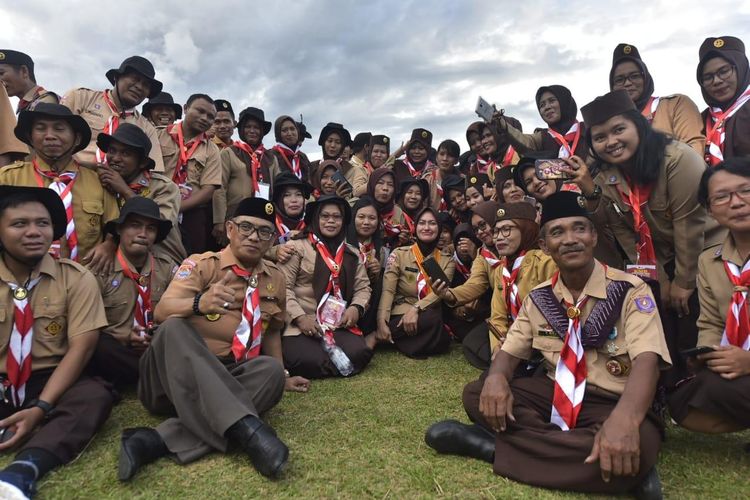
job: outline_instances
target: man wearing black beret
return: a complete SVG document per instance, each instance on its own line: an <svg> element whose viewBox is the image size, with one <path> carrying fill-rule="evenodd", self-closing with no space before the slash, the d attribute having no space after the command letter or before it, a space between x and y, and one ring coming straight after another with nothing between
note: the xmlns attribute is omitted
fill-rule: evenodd
<svg viewBox="0 0 750 500"><path fill-rule="evenodd" d="M9 96L19 98L16 114L27 109L33 109L37 103L44 102L57 104L60 98L53 92L45 90L42 86L37 84L34 69L34 63L31 57L24 53L14 50L0 49L0 82L4 85Z"/></svg>

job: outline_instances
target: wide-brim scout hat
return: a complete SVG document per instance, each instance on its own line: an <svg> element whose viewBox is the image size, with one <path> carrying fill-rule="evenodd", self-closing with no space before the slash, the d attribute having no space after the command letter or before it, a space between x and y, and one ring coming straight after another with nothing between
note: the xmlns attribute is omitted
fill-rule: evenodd
<svg viewBox="0 0 750 500"><path fill-rule="evenodd" d="M283 193L285 187L295 187L301 190L304 198L308 198L312 192L313 188L310 184L305 181L298 178L294 173L288 171L284 171L275 177L272 189L272 199L278 204L277 198Z"/></svg>
<svg viewBox="0 0 750 500"><path fill-rule="evenodd" d="M542 203L542 214L540 222L540 227L553 220L570 217L584 217L590 220L590 215L586 207L586 201L584 197L577 193L569 191L561 191L553 194L546 198Z"/></svg>
<svg viewBox="0 0 750 500"><path fill-rule="evenodd" d="M35 106L33 110L23 110L19 115L17 124L14 130L15 136L21 141L30 146L31 146L30 134L33 124L36 119L44 117L64 120L73 128L74 132L81 135L81 140L79 144L71 150L70 154L74 154L84 149L89 145L91 138L91 130L87 122L80 116L72 113L70 109L63 105L51 103L40 102Z"/></svg>
<svg viewBox="0 0 750 500"><path fill-rule="evenodd" d="M98 134L96 143L99 149L107 153L109 149L111 142L115 141L125 145L139 150L143 158L146 159L148 165L146 169L150 170L154 168L155 164L154 160L149 157L152 144L149 138L141 128L131 123L121 123L113 134L102 133Z"/></svg>
<svg viewBox="0 0 750 500"><path fill-rule="evenodd" d="M272 125L270 121L266 121L264 111L258 108L252 107L244 108L238 117L237 129L241 131L244 126L244 122L250 119L252 119L260 123L263 127L263 136L267 135L271 129Z"/></svg>
<svg viewBox="0 0 750 500"><path fill-rule="evenodd" d="M429 153L430 148L431 150L433 136L431 132L425 129L421 128L417 128L412 131L411 137L409 143L410 146L415 143L421 144Z"/></svg>
<svg viewBox="0 0 750 500"><path fill-rule="evenodd" d="M348 202L344 199L336 195L323 195L316 201L309 203L306 208L304 220L307 227L312 227L312 222L317 215L321 206L328 204L334 204L340 207L344 215L343 227L347 227L350 223L351 219L351 208Z"/></svg>
<svg viewBox="0 0 750 500"><path fill-rule="evenodd" d="M174 110L177 119L181 119L182 115L182 106L175 103L171 94L166 92L160 92L160 93L147 101L142 108L142 114L148 117L155 106L159 105L164 106L168 106Z"/></svg>
<svg viewBox="0 0 750 500"><path fill-rule="evenodd" d="M321 131L319 136L318 145L323 146L326 140L331 133L336 133L340 135L342 142L343 146L348 146L351 142L351 134L341 123L330 122L325 125Z"/></svg>
<svg viewBox="0 0 750 500"><path fill-rule="evenodd" d="M149 99L153 98L162 91L163 85L161 82L155 79L155 71L151 62L145 58L140 56L130 56L121 63L120 68L108 70L105 75L111 84L114 85L117 77L121 76L130 70L135 71L150 81L150 86Z"/></svg>
<svg viewBox="0 0 750 500"><path fill-rule="evenodd" d="M20 195L32 198L45 206L50 215L53 227L53 241L58 240L65 235L67 226L67 219L64 205L58 194L54 191L48 188L0 185L0 199L6 200L9 197Z"/></svg>
<svg viewBox="0 0 750 500"><path fill-rule="evenodd" d="M105 232L117 236L116 227L124 223L129 215L138 215L153 220L157 223L157 236L155 242L157 244L164 240L168 235L172 228L172 222L161 217L157 203L151 199L139 196L135 196L126 201L120 211L119 218L109 221L105 226Z"/></svg>

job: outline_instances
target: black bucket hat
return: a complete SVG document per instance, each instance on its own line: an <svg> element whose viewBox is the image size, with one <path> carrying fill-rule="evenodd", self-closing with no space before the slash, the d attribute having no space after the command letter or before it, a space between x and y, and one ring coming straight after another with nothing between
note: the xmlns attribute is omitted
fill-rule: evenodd
<svg viewBox="0 0 750 500"><path fill-rule="evenodd" d="M117 226L124 223L128 215L135 214L156 221L158 226L155 244L159 243L167 237L172 228L172 222L161 217L157 203L151 199L140 196L135 196L126 201L120 211L119 219L108 221L104 228L105 232L117 236L116 230Z"/></svg>
<svg viewBox="0 0 750 500"><path fill-rule="evenodd" d="M148 156L152 146L150 139L140 127L130 123L122 123L113 134L100 133L97 137L96 144L103 152L107 153L110 145L113 140L133 148L140 150L142 157L146 159L148 164L147 170L153 169L155 165L155 161Z"/></svg>
<svg viewBox="0 0 750 500"><path fill-rule="evenodd" d="M181 119L182 115L182 106L174 102L172 95L166 92L160 92L160 93L147 101L142 108L142 114L148 117L155 106L159 105L171 107L174 111L177 119Z"/></svg>
<svg viewBox="0 0 750 500"><path fill-rule="evenodd" d="M327 204L334 204L341 207L344 216L343 227L349 226L351 219L351 208L348 202L344 199L336 195L323 195L316 201L309 203L306 207L304 219L305 224L308 228L312 226L313 217L317 215L319 208Z"/></svg>
<svg viewBox="0 0 750 500"><path fill-rule="evenodd" d="M344 128L343 124L332 122L330 122L325 125L321 131L319 136L318 145L323 146L328 136L332 133L336 133L340 135L342 140L342 145L345 147L351 143L351 136L348 130Z"/></svg>
<svg viewBox="0 0 750 500"><path fill-rule="evenodd" d="M134 71L149 79L151 83L150 88L149 99L155 97L162 91L163 85L161 82L155 79L155 71L151 62L145 58L140 56L130 56L121 63L120 68L108 70L105 75L111 84L115 86L116 77L121 76L130 70Z"/></svg>
<svg viewBox="0 0 750 500"><path fill-rule="evenodd" d="M266 121L265 118L264 111L258 108L253 107L249 107L242 110L239 116L237 125L237 129L241 132L243 126L245 121L251 119L255 120L262 124L263 128L263 136L267 135L271 129L272 125L270 121Z"/></svg>
<svg viewBox="0 0 750 500"><path fill-rule="evenodd" d="M301 122L296 122L297 125L299 130L300 136L300 140L303 137L307 139L312 139L312 135L308 132L306 125L303 122L299 121Z"/></svg>
<svg viewBox="0 0 750 500"><path fill-rule="evenodd" d="M71 152L72 155L86 148L89 144L91 140L91 130L87 122L80 116L72 113L70 109L63 105L57 104L40 102L35 106L33 110L23 110L18 117L18 122L14 130L15 136L21 141L30 146L31 146L30 134L34 121L39 118L48 117L65 120L72 127L75 133L81 134L81 142Z"/></svg>
<svg viewBox="0 0 750 500"><path fill-rule="evenodd" d="M65 235L67 224L67 219L65 209L62 201L56 192L48 188L15 186L7 185L0 185L0 199L4 200L12 196L17 195L28 196L43 204L49 212L53 227L53 241L58 240Z"/></svg>

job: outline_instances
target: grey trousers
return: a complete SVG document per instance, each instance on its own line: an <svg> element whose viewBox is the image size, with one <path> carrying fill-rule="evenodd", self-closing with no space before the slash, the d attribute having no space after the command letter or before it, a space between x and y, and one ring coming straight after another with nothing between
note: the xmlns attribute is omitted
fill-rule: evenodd
<svg viewBox="0 0 750 500"><path fill-rule="evenodd" d="M274 358L264 355L239 364L226 365L208 349L203 339L185 319L171 318L159 327L149 348L141 358L138 397L151 413L174 415L155 428L179 463L188 463L214 450L225 452L229 443L223 434L236 422L247 415L258 416L273 407L280 401L284 391L285 377L283 366Z"/></svg>

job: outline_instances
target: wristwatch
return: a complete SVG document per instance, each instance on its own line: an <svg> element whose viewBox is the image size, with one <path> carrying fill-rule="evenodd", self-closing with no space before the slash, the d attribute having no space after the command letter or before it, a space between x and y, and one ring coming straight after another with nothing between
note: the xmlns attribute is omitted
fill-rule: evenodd
<svg viewBox="0 0 750 500"><path fill-rule="evenodd" d="M584 198L588 200L597 200L601 197L602 193L602 189L600 185L597 184L592 192L588 195L584 194Z"/></svg>
<svg viewBox="0 0 750 500"><path fill-rule="evenodd" d="M32 399L28 404L28 408L39 407L43 412L46 417L54 408L54 406L47 402L39 399Z"/></svg>

